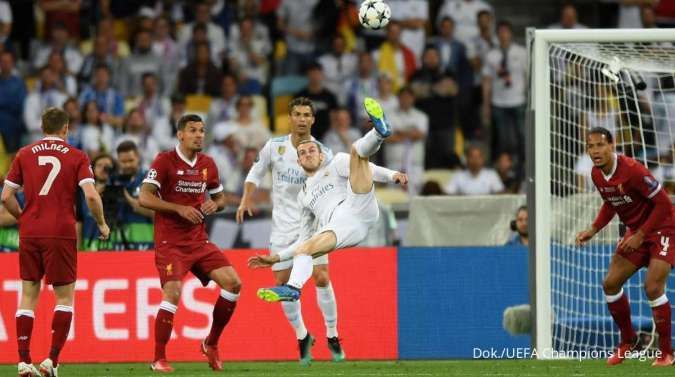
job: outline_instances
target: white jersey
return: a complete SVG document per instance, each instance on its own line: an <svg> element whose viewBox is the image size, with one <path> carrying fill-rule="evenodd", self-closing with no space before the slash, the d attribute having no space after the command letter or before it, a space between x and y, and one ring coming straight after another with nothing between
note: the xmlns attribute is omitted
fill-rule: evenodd
<svg viewBox="0 0 675 377"><path fill-rule="evenodd" d="M291 141L291 134L285 136L269 139L259 152L258 157L248 174L245 181L253 183L260 187L262 181L267 172L271 170L272 176L272 200L273 208L272 215L271 242L283 244L293 242L298 236L300 228L301 208L296 198L307 177L297 161L297 152ZM330 161L333 156L332 152L319 142L326 161Z"/></svg>
<svg viewBox="0 0 675 377"><path fill-rule="evenodd" d="M307 178L297 197L298 202L302 207L302 219L301 240L310 238L317 227L320 228L328 224L335 209L348 197L348 186L350 155L345 153L337 153L333 159L322 167L312 176ZM374 182L393 183L395 171L384 168L370 162Z"/></svg>

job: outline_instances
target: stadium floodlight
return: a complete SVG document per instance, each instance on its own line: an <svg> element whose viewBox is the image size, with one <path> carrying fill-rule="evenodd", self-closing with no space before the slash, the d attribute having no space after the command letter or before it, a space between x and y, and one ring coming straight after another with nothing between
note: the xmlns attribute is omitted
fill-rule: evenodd
<svg viewBox="0 0 675 377"><path fill-rule="evenodd" d="M630 155L649 167L658 180L673 180L673 144L675 140L675 53L673 29L588 29L583 30L528 30L528 46L530 53L530 92L527 160L528 204L530 211L530 282L533 319L533 346L539 350L550 349L561 351L608 351L613 349L618 341L618 332L605 305L602 281L620 233L620 227L616 218L584 248L574 246L575 233L591 225L602 203L590 180L591 161L585 157L585 133L590 127L602 126L614 132L618 152ZM644 270L632 278L623 289L629 294L634 327L653 342L652 314L643 290ZM539 351L539 357L547 355ZM670 298L675 297L669 289Z"/></svg>

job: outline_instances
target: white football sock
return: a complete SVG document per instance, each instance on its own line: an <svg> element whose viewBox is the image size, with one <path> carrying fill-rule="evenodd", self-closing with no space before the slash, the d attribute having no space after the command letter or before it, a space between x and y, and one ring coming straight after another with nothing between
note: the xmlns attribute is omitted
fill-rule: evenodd
<svg viewBox="0 0 675 377"><path fill-rule="evenodd" d="M358 155L363 158L367 158L375 154L379 149L384 139L380 136L374 128L373 128L362 137L354 142L354 146Z"/></svg>
<svg viewBox="0 0 675 377"><path fill-rule="evenodd" d="M325 322L326 328L326 333L328 338L338 337L337 328L337 311L335 295L330 283L327 287L316 287L317 295L317 301Z"/></svg>
<svg viewBox="0 0 675 377"><path fill-rule="evenodd" d="M292 302L293 301L286 301L282 302L282 308L286 317L293 328L295 330L296 338L300 340L305 338L308 333L303 320L301 310L301 304L300 300Z"/></svg>
<svg viewBox="0 0 675 377"><path fill-rule="evenodd" d="M289 285L300 290L311 276L313 271L312 257L308 255L296 255L293 259L293 265L288 283Z"/></svg>

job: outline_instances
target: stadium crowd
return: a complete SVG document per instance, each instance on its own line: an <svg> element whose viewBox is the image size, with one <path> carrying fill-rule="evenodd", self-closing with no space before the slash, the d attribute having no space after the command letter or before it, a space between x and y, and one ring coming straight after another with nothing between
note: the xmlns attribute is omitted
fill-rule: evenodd
<svg viewBox="0 0 675 377"><path fill-rule="evenodd" d="M40 114L50 106L63 107L71 117L68 142L90 154L99 192L121 223L134 223L135 234L123 242L126 248L146 248L152 241L152 214L137 205L138 188L147 169L157 152L175 147L176 121L188 111L203 115L207 123L208 152L217 162L230 205L238 203L243 187L243 181L260 148L270 136L288 134L289 126L286 104L295 96L308 96L316 106L316 120L311 133L336 152L344 151L369 128L362 106L363 97L375 97L383 106L394 131L376 161L410 175L407 195L519 193L523 191L527 54L525 47L516 40L511 22L500 20L490 3L480 0L388 0L393 19L385 30L368 30L359 26L357 1L337 0L149 0L127 1L93 0L41 0L37 1L0 1L0 132L3 150L0 154L0 173L5 174L16 150L40 137ZM619 2L619 27L657 27L655 20L668 1ZM550 28L582 28L574 4L562 5L559 20ZM445 181L429 179L428 171L456 169ZM94 228L83 207L83 238ZM14 219L2 211L0 225L11 226ZM264 193L256 197L261 204L270 200Z"/></svg>

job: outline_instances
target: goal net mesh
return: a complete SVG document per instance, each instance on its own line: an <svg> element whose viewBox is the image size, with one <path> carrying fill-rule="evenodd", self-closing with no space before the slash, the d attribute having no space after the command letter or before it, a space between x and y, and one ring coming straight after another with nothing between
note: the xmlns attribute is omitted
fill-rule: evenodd
<svg viewBox="0 0 675 377"><path fill-rule="evenodd" d="M585 134L591 128L601 126L610 130L614 136L618 152L635 158L645 164L666 188L675 184L672 146L675 141L675 89L673 73L675 69L675 49L671 44L655 43L552 43L549 47L549 56L551 92L550 114L551 148L551 250L553 347L561 351L586 350L609 351L618 344L619 334L607 309L602 288L602 281L620 235L620 225L617 217L585 247L579 248L574 245L575 233L589 226L594 219L602 203L590 179L592 162L585 152ZM649 341L652 333L652 314L642 288L644 269L630 280L624 288L631 302L632 318L636 330L641 331L645 341ZM668 289L669 297L674 300L673 290Z"/></svg>

